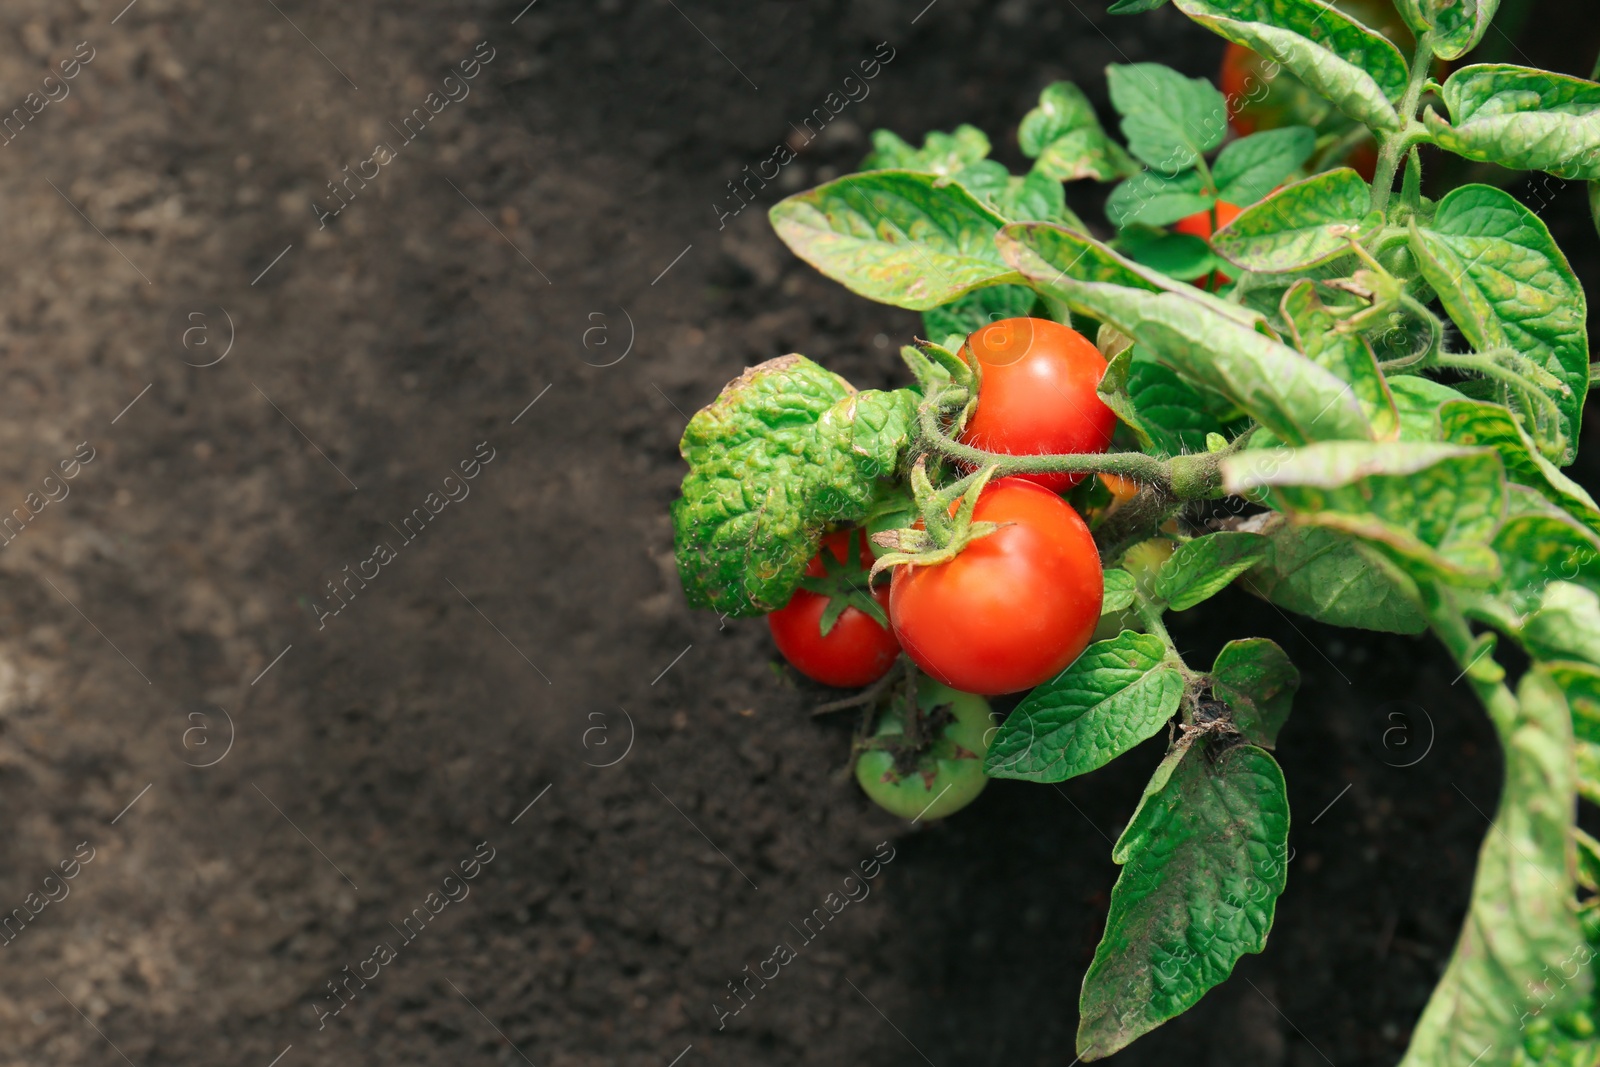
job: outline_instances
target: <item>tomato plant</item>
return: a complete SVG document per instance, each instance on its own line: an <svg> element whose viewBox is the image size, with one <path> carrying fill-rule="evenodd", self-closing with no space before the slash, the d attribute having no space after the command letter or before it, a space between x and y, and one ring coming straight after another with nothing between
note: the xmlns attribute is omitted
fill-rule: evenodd
<svg viewBox="0 0 1600 1067"><path fill-rule="evenodd" d="M980 697L950 689L925 676L914 682L915 702L908 693L897 693L877 722L872 734L858 743L855 773L859 785L874 802L896 816L917 821L931 821L946 817L970 804L989 782L982 766L992 728L989 703Z"/></svg>
<svg viewBox="0 0 1600 1067"><path fill-rule="evenodd" d="M901 348L910 384L865 392L798 354L752 367L690 421L680 448L690 468L673 511L679 569L690 603L737 617L787 604L828 529L858 523L872 531L876 571L893 570L889 610L909 655L938 677L978 691L1037 681L995 733L982 762L987 776L1051 783L1091 772L1159 735L1168 748L1111 854L1120 867L1103 936L1079 993L1078 1055L1105 1058L1188 1008L1265 942L1288 877L1290 810L1275 750L1301 676L1276 643L1247 635L1228 642L1210 664L1189 663L1167 633L1168 612L1196 610L1233 581L1279 608L1326 624L1435 638L1453 659L1502 740L1505 780L1456 948L1411 1036L1403 1067L1600 1063L1600 1011L1591 961L1600 946L1600 844L1576 826L1577 797L1600 801L1600 506L1561 469L1574 461L1591 375L1585 291L1543 220L1508 192L1479 183L1424 191L1420 145L1482 163L1588 181L1600 221L1600 82L1526 67L1475 62L1443 75L1485 37L1495 0L1397 0L1408 48L1320 0L1115 0L1118 14L1171 6L1233 44L1269 58L1348 129L1334 138L1309 115L1242 135L1229 129L1229 100L1213 85L1153 62L1111 66L1106 77L1122 138L1113 137L1076 85L1052 83L1018 127L1025 175L988 158L988 137L971 126L929 134L920 147L880 130L863 169L776 204L774 229L799 257L863 297L921 313L927 338ZM1047 398L1001 399L1016 365L960 353L968 337L993 322L1046 318L1092 342L1105 361L1095 392L1115 417L1116 449ZM1093 522L1051 550L1060 570L1034 572L1064 503L1028 477L1070 490ZM1064 182L1115 182L1093 226L1066 207ZM1370 136L1377 149L1370 179L1341 164L1341 151ZM1241 210L1213 233L1184 232L1184 220L1228 204ZM1094 586L1099 612L1067 594Z"/></svg>
<svg viewBox="0 0 1600 1067"><path fill-rule="evenodd" d="M883 585L870 588L867 577L875 559L862 531L834 531L823 538L821 551L808 564L805 575L788 604L767 617L775 644L788 662L805 675L824 684L841 688L866 686L887 674L901 648L888 624L888 589Z"/></svg>
<svg viewBox="0 0 1600 1067"><path fill-rule="evenodd" d="M998 527L946 561L896 567L889 600L894 632L913 661L940 682L968 693L1001 694L1031 688L1051 678L1072 662L1089 642L1101 614L1102 578L1098 552L1087 526L1077 512L1057 495L1022 478L1005 478L991 483L978 494L971 521Z"/></svg>

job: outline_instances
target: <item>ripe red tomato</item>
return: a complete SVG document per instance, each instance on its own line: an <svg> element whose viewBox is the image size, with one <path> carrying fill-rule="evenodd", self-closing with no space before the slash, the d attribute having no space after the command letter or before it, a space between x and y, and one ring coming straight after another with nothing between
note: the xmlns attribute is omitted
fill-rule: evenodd
<svg viewBox="0 0 1600 1067"><path fill-rule="evenodd" d="M991 534L975 541L950 561L929 566L896 566L890 591L890 616L897 636L908 655L934 679L963 692L992 695L1030 688L1053 677L1071 663L1087 645L1099 620L1104 581L1096 547L1084 520L1063 499L1033 483L1010 477L991 482L977 502L974 520L1007 524Z"/></svg>
<svg viewBox="0 0 1600 1067"><path fill-rule="evenodd" d="M1226 47L1219 77L1219 86L1228 104L1230 125L1239 136L1247 136L1257 131L1262 121L1261 109L1257 105L1255 97L1265 95L1268 90L1262 71L1265 65L1258 54L1241 45L1230 43Z"/></svg>
<svg viewBox="0 0 1600 1067"><path fill-rule="evenodd" d="M857 606L846 606L826 634L822 633L822 618L832 598L829 593L866 596L867 574L874 560L863 532L853 530L830 533L823 538L823 549L807 566L806 581L814 589L798 588L786 606L768 615L769 628L780 652L798 671L823 684L843 688L866 686L882 677L892 667L900 647L892 631ZM887 613L889 589L881 584L870 591L874 601ZM859 544L858 566L848 566L853 542Z"/></svg>
<svg viewBox="0 0 1600 1067"><path fill-rule="evenodd" d="M982 368L977 407L961 435L961 442L990 451L1012 455L1098 453L1110 446L1116 415L1102 402L1096 390L1108 364L1099 351L1085 336L1051 319L1013 318L989 324L971 334L964 353ZM1083 480L1084 474L1050 473L1016 475L1059 493Z"/></svg>
<svg viewBox="0 0 1600 1067"><path fill-rule="evenodd" d="M1218 201L1214 208L1215 220L1212 211L1199 212L1184 218L1173 225L1174 231L1209 240L1216 230L1233 221L1244 210L1238 206L1225 201ZM1194 280L1193 284L1202 288L1215 288L1231 281L1231 277L1222 271L1215 271L1209 278L1203 277Z"/></svg>
<svg viewBox="0 0 1600 1067"><path fill-rule="evenodd" d="M917 679L917 730L921 744L912 743L913 727L908 723L909 695L897 698L878 720L873 736L865 741L854 768L858 782L874 803L903 818L926 822L945 817L968 805L988 785L983 766L993 728L988 701L974 695L956 692L924 676Z"/></svg>
<svg viewBox="0 0 1600 1067"><path fill-rule="evenodd" d="M1173 225L1173 230L1208 240L1217 230L1233 221L1242 211L1242 207L1220 200L1215 206L1215 224L1210 211L1202 211L1186 217Z"/></svg>

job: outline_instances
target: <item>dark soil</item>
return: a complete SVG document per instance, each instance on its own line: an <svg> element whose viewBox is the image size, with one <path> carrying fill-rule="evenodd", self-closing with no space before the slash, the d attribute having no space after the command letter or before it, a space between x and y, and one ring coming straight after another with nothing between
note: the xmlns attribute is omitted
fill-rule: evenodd
<svg viewBox="0 0 1600 1067"><path fill-rule="evenodd" d="M948 823L916 830L875 810L843 775L850 727L807 715L827 694L775 666L764 626L687 611L671 565L669 520L684 418L748 363L799 350L866 387L901 381L893 351L919 329L915 316L860 301L795 261L765 227L766 204L853 166L878 125L910 135L973 121L1016 163L1015 124L1049 80L1075 78L1102 103L1105 63L1157 58L1196 73L1213 70L1221 46L1171 11L1110 19L1101 0L889 0L319 4L12 0L1 19L0 88L10 109L84 39L95 57L0 155L4 203L0 512L19 505L84 440L95 458L0 554L0 907L22 907L53 866L94 849L63 898L3 945L0 1064L64 1064L701 1064L1070 1064L1078 983L1100 932L1116 871L1108 852L1159 755L1159 742L1060 788L1001 782ZM1393 1063L1454 938L1498 786L1494 735L1432 641L1335 632L1229 593L1174 631L1203 663L1228 636L1269 635L1291 652L1306 681L1280 745L1295 814L1292 873L1269 947L1192 1011L1115 1058L1116 1064L1376 1065ZM871 85L750 209L718 226L728 181L767 157L883 41L894 55ZM1596 34L1574 3L1544 5L1519 40L1534 59L1586 70ZM892 857L863 899L803 945L797 925L873 853ZM1597 243L1574 186L1542 209L1586 278L1597 279ZM483 40L493 59L409 144L396 129ZM716 1004L782 941L800 955L719 1030ZM322 229L311 205L387 141L396 153ZM445 876L475 853L494 858L444 906ZM448 505L446 476L476 455L491 458ZM440 911L409 941L396 928L431 901ZM334 599L381 543L395 555Z"/></svg>

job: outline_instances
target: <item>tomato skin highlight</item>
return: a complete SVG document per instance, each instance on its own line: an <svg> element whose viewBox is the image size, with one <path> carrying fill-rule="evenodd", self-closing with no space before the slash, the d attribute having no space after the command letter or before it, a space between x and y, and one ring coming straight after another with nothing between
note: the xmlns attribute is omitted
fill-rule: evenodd
<svg viewBox="0 0 1600 1067"><path fill-rule="evenodd" d="M1108 364L1095 345L1077 331L1048 319L1012 318L987 325L971 335L962 355L982 368L977 407L959 438L963 443L989 451L1012 455L1101 453L1109 447L1117 418L1099 397L1098 386ZM1086 475L1067 472L1014 475L1059 493L1082 481Z"/></svg>
<svg viewBox="0 0 1600 1067"><path fill-rule="evenodd" d="M939 682L964 692L993 696L1029 688L1052 678L1077 658L1090 641L1099 618L1103 594L1103 576L1096 546L1083 519L1063 499L1033 483L1010 476L990 483L976 504L975 520L1009 524L973 542L951 561L930 566L903 565L895 568L890 594L890 617L901 645L916 664Z"/></svg>
<svg viewBox="0 0 1600 1067"><path fill-rule="evenodd" d="M829 597L803 589L797 589L786 606L766 616L774 642L785 659L804 675L823 684L840 688L864 687L884 676L892 666L901 648L893 633L859 608L846 607L826 636L821 633L820 620L828 605ZM822 551L807 565L807 577L821 577L826 573L821 552L829 552L839 563L847 560L851 542L859 538L861 565L869 570L874 560L865 537L857 531L840 531L824 536ZM872 590L874 599L888 612L888 587L881 584Z"/></svg>
<svg viewBox="0 0 1600 1067"><path fill-rule="evenodd" d="M918 706L926 713L948 703L955 718L918 760L915 772L901 777L891 752L870 748L859 755L855 768L856 780L868 797L887 811L902 818L926 822L946 817L971 803L989 782L983 766L993 729L988 702L979 696L950 689L925 676L918 679ZM905 709L892 706L880 717L873 739L896 738L905 734Z"/></svg>

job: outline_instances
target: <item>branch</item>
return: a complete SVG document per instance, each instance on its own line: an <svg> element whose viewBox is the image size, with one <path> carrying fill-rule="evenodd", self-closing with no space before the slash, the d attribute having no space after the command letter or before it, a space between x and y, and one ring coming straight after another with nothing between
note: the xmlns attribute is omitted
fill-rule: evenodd
<svg viewBox="0 0 1600 1067"><path fill-rule="evenodd" d="M927 447L970 466L984 468L994 467L996 476L1030 473L1112 474L1154 487L1179 499L1193 499L1213 495L1221 486L1219 456L1209 453L1179 456L1164 460L1138 452L1016 455L989 452L960 442L949 436L941 426L936 402L925 402L919 409L920 430Z"/></svg>

